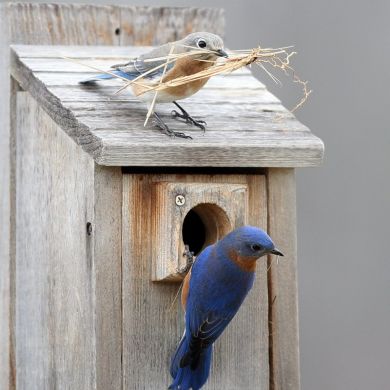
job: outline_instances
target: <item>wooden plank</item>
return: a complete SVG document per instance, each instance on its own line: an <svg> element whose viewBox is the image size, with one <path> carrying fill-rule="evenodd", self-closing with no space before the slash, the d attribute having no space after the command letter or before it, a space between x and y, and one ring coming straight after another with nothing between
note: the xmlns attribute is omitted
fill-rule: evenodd
<svg viewBox="0 0 390 390"><path fill-rule="evenodd" d="M212 166L219 167L265 167L269 166L278 167L286 167L295 165L302 166L316 166L322 157L321 152L315 148L311 149L311 141L308 140L307 147L301 146L300 150L296 148L293 140L291 149L294 151L291 155L289 147L285 145L284 141L274 143L266 146L260 145L247 145L243 147L240 145L232 145L228 150L225 146L219 147L212 145L202 145L198 148L194 147L184 149L180 140L176 145L174 140L162 148L162 143L167 142L162 138L159 144L157 143L145 145L141 138L137 143L129 145L119 144L113 142L112 144L106 143L104 149L104 153L97 158L97 163L102 165L135 166L201 166L208 167Z"/></svg>
<svg viewBox="0 0 390 390"><path fill-rule="evenodd" d="M151 282L154 247L157 243L149 239L154 221L153 214L153 197L150 196L152 183L171 182L246 184L249 190L249 208L248 217L249 223L266 228L267 224L267 207L265 178L261 175L180 175L157 174L139 175L125 174L123 181L123 265L123 357L124 389L149 389L166 388L170 381L168 370L171 357L183 331L183 317L179 303L173 304L179 285L170 283L155 283ZM211 376L205 390L249 388L268 389L269 382L268 349L268 302L266 273L267 265L265 261L259 261L255 286L237 315L216 344ZM181 238L173 237L169 231L166 240L176 240Z"/></svg>
<svg viewBox="0 0 390 390"><path fill-rule="evenodd" d="M293 169L269 169L267 176L268 198L268 221L269 233L280 250L284 253L285 257L280 259L278 264L274 262L270 266L269 279L268 283L269 287L270 315L270 322L271 326L270 335L271 353L270 357L271 377L271 390L300 390L299 354L298 319L297 255L296 242L296 200L295 177Z"/></svg>
<svg viewBox="0 0 390 390"><path fill-rule="evenodd" d="M2 22L6 19L6 8L5 4L0 4L0 48L2 55L0 55L0 84L2 88L2 94L3 98L0 107L0 218L0 327L0 389L11 389L12 383L12 373L11 364L12 360L11 333L11 312L12 308L11 297L11 281L10 277L12 266L10 259L11 222L11 176L10 172L11 168L10 163L10 113L9 108L10 82L8 73L9 55L9 45L8 28L7 24Z"/></svg>
<svg viewBox="0 0 390 390"><path fill-rule="evenodd" d="M216 90L210 89L206 87L190 97L186 98L184 104L201 104L216 105L222 103L231 103L232 105L245 104L277 104L281 102L269 92L265 90L250 90L244 91L240 89L228 89L226 85L225 89ZM55 87L47 87L48 92L59 98L62 102L71 101L88 101L92 103L96 101L119 100L138 100L132 96L130 91L117 95L113 95L119 90L118 86L109 86L100 85L96 86L77 86ZM243 120L244 118L239 118Z"/></svg>
<svg viewBox="0 0 390 390"><path fill-rule="evenodd" d="M17 149L16 252L16 321L15 325L17 386L23 389L66 388L90 389L96 386L95 380L94 309L95 305L93 267L93 238L87 235L86 222L93 222L94 200L90 195L94 189L94 161L62 131L26 92L19 92L17 98Z"/></svg>
<svg viewBox="0 0 390 390"><path fill-rule="evenodd" d="M120 60L134 56L137 56L143 52L149 50L151 46L122 46L114 45L104 46L104 51L99 52L101 57L96 57L96 49L101 46L91 45L86 46L85 44L75 45L64 45L56 44L54 49L52 45L40 45L38 41L36 44L19 44L13 45L18 52L20 57L25 58L41 58L52 59L66 57L74 58L79 60L94 58L110 59L112 61Z"/></svg>
<svg viewBox="0 0 390 390"><path fill-rule="evenodd" d="M121 30L120 41L121 45L151 45L153 46L180 39L190 33L197 31L207 31L215 33L223 37L225 25L224 11L219 8L186 8L164 7L160 8L144 7L121 7Z"/></svg>
<svg viewBox="0 0 390 390"><path fill-rule="evenodd" d="M80 88L80 86L48 87L40 80L36 78L34 72L15 54L12 67L13 73L23 87L28 89L57 123L89 153L101 165L141 165L148 166L175 165L178 161L183 162L183 166L264 166L279 167L312 166L317 165L321 162L323 154L323 143L284 109L285 115L279 115L281 108L278 100L266 90L230 88L226 79L226 87L215 90L206 88L187 100L185 104L193 107L191 113L208 121L208 129L204 136L198 137L197 129L188 129L186 125L169 119L167 122L173 129L185 131L194 136L194 141L169 139L152 129L143 127L145 111L143 104L136 102L130 95L112 96L117 87L109 86ZM127 115L123 112L119 115L114 105L117 101L119 107L129 103L130 109ZM83 112L73 108L79 104L85 104L89 102L90 106ZM101 107L105 101L109 102L104 110L93 110L94 105ZM36 57L28 61L39 61ZM260 105L253 109L256 104Z"/></svg>
<svg viewBox="0 0 390 390"><path fill-rule="evenodd" d="M119 7L111 6L98 6L83 4L45 4L23 3L14 3L8 5L9 9L8 17L9 21L11 41L16 43L50 45L57 44L68 45L120 45L120 40L119 36L115 34L115 30L120 26L120 11Z"/></svg>
<svg viewBox="0 0 390 390"><path fill-rule="evenodd" d="M94 208L95 212L93 229L94 249L95 290L96 312L95 324L96 328L96 375L97 389L122 389L122 296L121 283L122 279L121 264L121 256L122 252L121 241L122 217L122 173L119 167L104 167L95 165L94 186Z"/></svg>
<svg viewBox="0 0 390 390"><path fill-rule="evenodd" d="M132 99L133 100L111 100L104 102L97 102L79 101L63 102L63 105L73 111L76 117L92 117L95 115L100 115L103 117L117 117L122 116L133 117L133 111L137 114L141 111L145 112L142 103ZM228 118L234 118L244 114L248 118L258 118L259 115L267 117L270 121L278 119L272 117L272 113L277 113L283 117L283 119L294 118L293 114L289 113L281 104L269 104L245 103L238 105L233 105L230 103L220 103L211 107L217 110L216 114ZM205 105L201 103L193 104L190 107L183 101L183 107L187 108L194 117L203 116L208 114L208 118L204 118L209 120L210 113L207 113ZM159 105L158 111L166 115L170 116L172 108L177 108L170 104ZM299 125L301 132L308 128ZM176 119L173 123L179 123Z"/></svg>
<svg viewBox="0 0 390 390"><path fill-rule="evenodd" d="M268 114L258 113L257 117L249 116L246 122L239 122L233 111L223 116L224 112L221 113L217 105L214 115L205 111L207 107L203 106L204 112L197 104L195 111L191 105L185 108L198 119L207 120L207 128L205 132L195 126L191 126L181 121L171 118L170 111L167 106L164 111L158 110L166 124L175 130L190 132L195 138L189 145L189 141L177 140L188 148L195 143L202 143L211 142L217 146L225 145L228 137L243 145L253 141L257 143L266 142L264 147L275 139L288 145L290 140L299 141L306 139L312 141L310 131L302 131L302 127L294 120L285 121L282 125ZM99 115L94 116L89 113L74 116L86 125L98 137L105 137L105 141L117 139L130 144L135 138L145 137L145 132L150 143L157 137L161 139L161 132L156 130L153 125L153 120L144 130L143 125L146 114L142 106L133 111L138 115L128 116L124 115L116 117L112 123L107 122L110 116ZM290 139L286 137L286 132L290 132L294 135ZM231 111L235 108L230 105Z"/></svg>
<svg viewBox="0 0 390 390"><path fill-rule="evenodd" d="M140 46L157 45L181 38L193 31L209 31L224 36L224 11L217 8L190 8L119 6L96 6L84 4L44 4L16 3L11 5L12 9L10 24L11 28L11 34L17 42L23 42L27 44L46 42L50 44L59 43L73 45L78 44L95 45L100 44L125 46L129 45ZM31 30L36 34L33 38Z"/></svg>

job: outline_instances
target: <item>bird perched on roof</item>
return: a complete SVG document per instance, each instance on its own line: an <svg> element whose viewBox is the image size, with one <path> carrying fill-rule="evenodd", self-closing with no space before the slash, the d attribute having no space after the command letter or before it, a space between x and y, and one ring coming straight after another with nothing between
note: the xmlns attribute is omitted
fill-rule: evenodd
<svg viewBox="0 0 390 390"><path fill-rule="evenodd" d="M208 378L212 356L213 344L235 315L253 285L255 276L256 260L266 254L284 255L276 249L270 237L262 230L256 227L245 226L237 229L227 235L217 243L204 249L196 259L184 281L182 292L182 304L185 311L185 332L173 357L170 370L173 381L169 389L174 390L198 390L204 385Z"/></svg>
<svg viewBox="0 0 390 390"><path fill-rule="evenodd" d="M132 84L132 91L139 99L149 104L154 100L155 91L149 91L145 86L175 79L179 77L192 75L211 67L219 57L228 57L224 49L223 40L217 35L207 32L196 32L188 35L184 39L162 45L126 63L112 66L112 74L105 73L80 82L84 86L100 80L111 79L116 75L129 80L133 80L144 74L136 83ZM206 84L208 78L201 79L189 82L183 85L168 88L158 92L155 103L174 103L181 112L172 111L172 116L183 120L204 130L206 123L191 117L177 102L194 94ZM185 138L192 138L183 133L173 131L169 128L158 114L154 112L156 123L162 132L167 135ZM169 55L189 52L192 55L182 56L164 66Z"/></svg>

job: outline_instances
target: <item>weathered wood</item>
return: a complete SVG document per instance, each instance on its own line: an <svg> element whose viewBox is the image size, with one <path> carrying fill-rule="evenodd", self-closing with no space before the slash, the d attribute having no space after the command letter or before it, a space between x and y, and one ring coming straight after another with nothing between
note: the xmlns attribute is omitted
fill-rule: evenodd
<svg viewBox="0 0 390 390"><path fill-rule="evenodd" d="M211 31L223 36L224 30L224 13L222 9L192 8L104 6L96 6L84 4L42 4L16 3L8 5L12 11L9 15L10 19L11 34L15 42L35 43L44 42L51 44L56 44L60 43L73 45L77 44L92 45L100 44L111 45L155 45L178 39L194 31Z"/></svg>
<svg viewBox="0 0 390 390"><path fill-rule="evenodd" d="M204 27L205 31L215 28L215 32L223 35L223 11L202 9L170 9L107 6L52 4L0 3L0 48L2 52L0 59L0 82L4 99L0 105L0 256L0 344L0 389L14 388L13 353L10 342L13 338L12 331L15 326L12 320L15 309L10 302L10 289L14 288L15 283L12 271L16 266L10 259L10 241L15 243L15 234L10 238L10 230L16 231L14 225L11 230L10 221L15 220L15 215L9 215L12 204L11 194L15 197L14 187L10 186L10 160L10 108L9 44L68 45L126 45L131 38L134 44L164 44L167 36L160 32L164 30L182 37L194 28ZM97 370L102 369L101 373L97 372L98 389L114 388L114 378L121 370L116 353L117 346L109 341L110 337L106 335L100 352L97 344ZM97 277L96 295L101 297L105 306L110 300L109 295L103 297L105 288L109 283L101 275ZM101 171L102 176L95 171L95 181L97 197L102 190L98 185L108 176ZM106 216L97 216L103 225L115 230L115 223L109 223ZM96 334L100 337L110 325L102 321L102 329L96 324ZM114 57L118 57L117 51L121 51L121 56L127 56L128 49L116 47ZM98 302L97 317L100 309L103 317L109 312L107 306L100 307ZM143 36L145 20L151 29L147 38ZM98 268L107 270L109 259L105 258ZM106 46L104 51L106 57L111 55L110 46ZM103 191L100 195L103 205L108 194ZM117 178L114 174L111 183L116 188ZM85 375L94 376L93 371L85 371ZM93 138L89 137L87 144L94 143ZM112 295L115 301L116 291L113 287ZM88 47L83 47L83 52L88 53ZM66 118L66 113L60 111L59 118L64 114ZM74 133L76 139L84 140ZM110 360L107 368L107 355ZM157 21L153 15L159 15ZM107 378L103 377L107 369ZM110 254L115 254L115 247ZM101 248L97 242L96 249ZM116 321L117 315L111 320Z"/></svg>
<svg viewBox="0 0 390 390"><path fill-rule="evenodd" d="M129 111L133 111L136 116L139 111L142 115L144 111L136 101L115 100L108 102L93 102L92 106L90 102L86 101L74 102L64 102L64 106L72 111L76 117L89 117L92 121L95 115L105 117L115 116L116 118L129 115ZM228 103L221 103L215 106L218 114L226 115L226 118L233 118L241 114L246 114L248 118L255 117L260 121L268 122L272 113L270 112L271 108L270 104L256 104L236 105L232 113L232 105ZM284 116L286 120L292 117L283 106L276 104L272 104L272 111ZM190 107L192 113L196 117L205 115L205 108L203 104L197 104ZM159 112L164 114L170 116L169 105L164 105L159 108ZM178 124L178 120L172 123ZM186 129L192 129L188 125ZM276 121L275 126L278 125ZM291 126L293 130L295 128Z"/></svg>
<svg viewBox="0 0 390 390"><path fill-rule="evenodd" d="M270 317L270 341L271 347L270 351L271 385L271 390L296 390L300 388L298 324L298 297L297 274L296 225L296 200L295 177L293 169L269 169L267 175L268 201L268 223L269 233L285 256L277 262L270 263L269 279L268 283L269 287Z"/></svg>
<svg viewBox="0 0 390 390"><path fill-rule="evenodd" d="M143 166L181 165L186 166L261 166L279 167L308 166L317 165L322 160L323 150L323 143L281 106L280 102L252 77L252 82L259 88L238 87L242 79L247 84L250 76L232 74L227 77L218 77L201 91L186 100L185 107L194 115L206 119L209 127L204 135L197 130L170 118L166 122L173 129L185 131L192 135L195 140L170 139L153 128L153 124L149 124L147 128L143 126L146 110L145 106L128 94L113 96L118 87L108 83L93 87L82 87L77 84L77 78L68 76L71 72L85 71L82 66L51 56L50 60L37 57L37 48L32 48L33 57L19 57L19 49L24 56L28 56L28 50L24 47L14 47L12 72L23 87L29 90L53 119L93 157L97 163L104 165ZM113 60L109 57L104 60L104 48L97 47L94 55L83 61L107 67ZM66 73L65 81L56 83L53 79L53 71L60 81L61 73ZM118 115L117 108L126 105L131 109ZM163 112L169 110L162 105L157 109ZM230 80L234 80L234 88L229 88ZM77 109L78 104L85 108L83 112ZM47 86L44 82L45 78L51 80ZM43 52L48 56L48 47ZM95 104L99 106L98 110L93 108ZM54 46L53 51L59 53Z"/></svg>
<svg viewBox="0 0 390 390"><path fill-rule="evenodd" d="M198 166L235 167L239 166L246 167L271 166L278 166L282 167L290 165L294 158L299 159L302 166L311 166L316 165L321 158L318 154L313 152L313 156L309 158L307 152L304 148L303 142L300 150L296 150L294 157L280 155L274 151L289 147L283 141L268 143L267 147L260 145L247 144L241 145L234 145L227 150L226 147L219 147L205 143L200 145L200 147L194 147L189 150L183 151L183 146L180 142L161 148L161 144L164 140L145 146L140 138L138 143L130 145L119 144L114 141L105 145L105 154L97 159L98 163L104 165L127 165L130 160L133 166L145 166L145 161L152 166ZM227 137L226 142L234 142ZM291 141L291 147L295 146L294 141ZM310 139L306 143L310 148Z"/></svg>
<svg viewBox="0 0 390 390"><path fill-rule="evenodd" d="M177 40L194 31L207 31L215 33L221 36L224 36L224 10L216 8L167 8L134 7L121 7L121 22L122 28L121 41L121 45L157 45L171 41Z"/></svg>
<svg viewBox="0 0 390 390"><path fill-rule="evenodd" d="M183 254L185 250L185 243L183 239L167 239L167 231L173 237L181 237L184 220L189 211L197 207L197 213L202 220L205 228L205 238L204 247L213 243L237 227L245 225L248 219L247 196L247 185L228 184L202 183L161 182L155 183L152 189L154 206L152 234L155 251L153 257L153 281L173 281L182 280L183 276L179 272L186 264L186 260ZM177 204L175 196L181 196L185 199L183 204Z"/></svg>
<svg viewBox="0 0 390 390"><path fill-rule="evenodd" d="M119 37L115 33L116 28L120 27L120 8L113 6L98 6L82 4L54 4L12 3L8 5L8 19L10 31L11 43L35 44L90 45L95 45L99 44L108 45L120 45Z"/></svg>
<svg viewBox="0 0 390 390"><path fill-rule="evenodd" d="M208 87L207 84L202 90L188 98L182 103L188 105L210 105L210 109L204 108L206 115L212 116L213 108L219 104L224 103L230 103L232 107L239 104L269 104L272 111L272 104L281 102L267 91L260 90L249 90L243 93L243 90L239 91L232 89L228 89L228 80L223 80L225 83L225 89L216 90ZM51 87L47 90L63 102L70 101L90 101L92 106L95 101L119 100L124 101L134 100L134 102L138 101L127 91L118 95L114 95L117 91L119 87L103 86L92 87L69 86L65 87ZM236 116L236 119L244 122L248 118ZM279 122L279 128L285 125L282 119ZM139 108L145 107L143 103L138 103ZM296 126L301 127L302 125L295 120ZM224 123L224 118L219 119ZM128 117L131 118L131 112Z"/></svg>
<svg viewBox="0 0 390 390"><path fill-rule="evenodd" d="M95 312L95 320L96 328L95 332L96 352L96 379L97 389L103 390L110 389L122 389L122 383L122 295L121 283L122 279L121 264L121 256L122 252L121 241L122 217L122 173L120 168L114 167L103 167L95 164L94 183L94 222L92 228L92 234L94 242Z"/></svg>
<svg viewBox="0 0 390 390"><path fill-rule="evenodd" d="M154 200L150 195L154 184L165 182L216 183L248 185L249 206L248 223L266 228L267 222L267 207L265 178L261 175L157 175L125 174L123 181L124 186L123 199L123 285L123 320L126 325L123 329L123 359L124 389L149 389L166 388L170 381L168 370L171 357L179 340L184 328L179 301L173 303L180 284L158 283L151 283L153 255L156 242L144 238L151 237L154 221ZM268 303L266 269L266 262L259 260L255 286L237 315L216 344L212 369L210 379L205 389L216 389L236 390L240 388L268 389L269 382L268 351ZM166 231L166 239L170 241L179 239Z"/></svg>
<svg viewBox="0 0 390 390"><path fill-rule="evenodd" d="M94 295L93 244L92 237L87 235L86 224L93 221L94 198L89 196L94 191L94 163L47 115L26 92L19 92L17 98L17 152L16 175L17 179L16 212L16 321L15 325L17 386L21 389L70 388L90 389L96 386L95 372L94 315L95 300Z"/></svg>
<svg viewBox="0 0 390 390"><path fill-rule="evenodd" d="M0 56L0 84L2 88L2 97L0 107L0 389L8 390L11 386L13 374L11 368L12 355L11 338L11 312L12 308L11 301L11 271L12 265L10 259L11 223L11 177L10 172L11 168L10 163L10 112L9 107L10 85L8 72L9 60L9 50L7 50L9 43L7 25L3 22L6 17L6 10L4 4L0 4L0 49L2 54Z"/></svg>

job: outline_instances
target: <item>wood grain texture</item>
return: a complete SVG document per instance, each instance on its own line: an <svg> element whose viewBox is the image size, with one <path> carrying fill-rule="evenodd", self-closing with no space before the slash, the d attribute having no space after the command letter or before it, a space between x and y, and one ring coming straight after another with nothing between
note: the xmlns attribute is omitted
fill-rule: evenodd
<svg viewBox="0 0 390 390"><path fill-rule="evenodd" d="M170 182L191 183L216 183L248 185L248 223L266 228L267 224L267 207L265 178L261 175L157 175L125 174L123 181L123 265L123 361L124 389L151 389L166 388L170 382L168 370L171 357L176 347L184 328L180 299L173 303L180 284L170 283L155 283L151 282L153 255L155 242L144 238L151 237L154 222L153 213L153 199L150 195L154 183ZM269 389L268 342L268 301L266 272L267 266L264 260L259 261L255 285L241 309L215 346L214 358L210 379L204 390L232 390L252 388L261 389ZM180 240L180 237L175 237L167 231L166 240Z"/></svg>
<svg viewBox="0 0 390 390"><path fill-rule="evenodd" d="M51 44L80 45L94 45L98 44L109 45L156 45L181 38L191 32L198 31L210 31L223 36L224 32L224 13L223 9L207 8L187 8L157 7L123 6L109 6L82 4L43 4L21 3L7 3L12 42L31 44L44 43Z"/></svg>
<svg viewBox="0 0 390 390"><path fill-rule="evenodd" d="M293 169L269 169L267 176L268 204L268 223L269 233L279 249L284 253L284 257L279 260L278 264L274 261L270 264L269 283L270 321L271 327L270 331L271 353L270 360L271 374L271 390L300 390L299 354L298 317L297 255L296 242L296 202L295 175Z"/></svg>
<svg viewBox="0 0 390 390"><path fill-rule="evenodd" d="M121 29L122 31L120 41L121 45L159 45L171 41L178 40L190 33L196 31L208 31L223 36L225 23L224 12L222 9L214 8L167 8L163 7L159 8L155 7L121 7Z"/></svg>
<svg viewBox="0 0 390 390"><path fill-rule="evenodd" d="M73 48L66 50L62 47L43 48L39 57L39 47L14 46L12 72L23 87L30 91L52 118L101 165L142 166L197 166L278 167L313 166L321 162L323 154L323 142L317 138L290 113L280 105L280 101L267 91L248 71L223 77L216 77L198 93L185 100L184 107L194 116L207 121L208 127L204 135L197 129L170 118L171 105L161 105L157 108L170 128L188 133L194 140L173 139L168 138L150 124L143 128L146 110L143 104L127 93L113 96L119 85L117 81L105 83L90 87L81 87L77 82L92 72L88 67L64 60L58 53L75 51L73 57L81 56L83 62L105 69L123 56L123 49L119 48L115 59L115 49L111 47L108 56L104 57L105 49L97 46L94 52L89 49L90 58L79 54L82 48ZM139 49L129 47L129 56L139 54Z"/></svg>
<svg viewBox="0 0 390 390"><path fill-rule="evenodd" d="M121 264L122 244L121 240L122 218L122 173L120 168L114 167L103 167L95 164L94 181L94 218L93 229L94 251L95 313L96 367L96 390L122 389L122 291L121 287L122 279Z"/></svg>
<svg viewBox="0 0 390 390"><path fill-rule="evenodd" d="M10 172L11 168L10 161L10 122L9 99L10 93L9 70L9 50L5 49L9 47L9 40L7 28L7 24L3 22L6 18L6 8L4 4L0 4L0 49L2 54L0 56L0 84L2 88L2 102L0 105L0 260L0 370L0 389L4 389L8 390L12 386L11 353L12 355L11 338L11 312L12 308L11 299L11 275L12 265L10 259L11 225L11 176Z"/></svg>
<svg viewBox="0 0 390 390"><path fill-rule="evenodd" d="M16 173L17 181L16 212L16 318L15 329L16 351L16 372L18 389L41 389L64 388L90 389L96 387L95 371L94 314L93 241L86 231L86 222L93 221L94 201L92 196L94 186L94 163L44 112L26 92L19 92L17 98L17 154Z"/></svg>
<svg viewBox="0 0 390 390"><path fill-rule="evenodd" d="M23 3L8 3L8 13L11 41L13 43L35 44L94 45L98 44L109 45L120 45L119 37L115 33L115 29L120 26L120 11L119 7L111 6L98 6L82 4L45 4Z"/></svg>
<svg viewBox="0 0 390 390"><path fill-rule="evenodd" d="M219 239L234 229L247 223L248 210L247 203L247 185L235 184L163 182L153 184L153 201L154 205L152 234L155 251L153 255L153 271L152 280L157 281L181 281L184 277L177 271L186 266L186 259L183 255L185 248L184 239L174 240L167 239L167 231L174 237L182 237L183 222L189 211L197 207L197 214L201 219L205 228L206 241L204 243L204 248ZM182 205L177 205L176 200L177 195L183 196L186 202Z"/></svg>
<svg viewBox="0 0 390 390"><path fill-rule="evenodd" d="M160 31L166 29L171 35L175 29L178 35L185 35L192 28L203 28L211 31L215 25L215 32L223 34L223 11L202 9L176 9L170 12L168 8L149 8L106 6L54 4L32 4L11 2L0 4L0 48L2 52L0 59L0 81L3 99L0 108L0 257L5 260L0 262L0 343L1 347L0 360L0 389L14 388L13 378L15 374L12 365L13 351L9 341L13 336L9 333L14 327L12 317L15 309L10 302L10 291L15 283L12 271L16 265L10 261L10 241L15 242L15 237L10 237L10 223L16 215L10 215L11 195L15 196L14 188L10 184L10 152L10 107L9 44L68 45L126 45L130 39L136 45L142 41L151 44L163 43L166 38ZM117 356L109 361L111 365L106 378L98 372L97 378L102 380L102 389L111 388L106 385L117 374ZM143 23L148 17L148 24L155 20L159 27L150 25L151 29L147 38L143 36ZM97 368L107 366L107 356L102 356L97 350ZM103 225L114 229L116 223L109 223L106 216L101 216ZM115 353L116 346L107 341L108 352ZM57 123L62 123L60 118L67 118L67 112L60 111ZM102 293L109 283L104 281L100 274ZM96 174L96 185L107 177L104 173L101 178ZM77 122L74 127L67 132L78 134ZM73 138L83 143L83 132L81 128L81 138L77 135ZM105 55L110 57L110 46L105 46ZM95 142L92 137L85 142L90 145ZM128 56L125 47L121 52L121 56ZM50 104L56 104L56 99L51 97ZM122 49L115 48L114 56L118 57L117 51ZM112 179L115 188L116 178L115 174ZM88 47L83 47L83 51L88 52ZM104 262L101 270L108 265ZM95 188L98 196L100 188ZM103 313L108 308L101 307ZM102 197L104 203L104 193L100 193ZM157 21L154 15L159 15ZM131 20L126 18L131 15ZM106 302L110 299L106 296ZM180 21L181 17L185 22Z"/></svg>

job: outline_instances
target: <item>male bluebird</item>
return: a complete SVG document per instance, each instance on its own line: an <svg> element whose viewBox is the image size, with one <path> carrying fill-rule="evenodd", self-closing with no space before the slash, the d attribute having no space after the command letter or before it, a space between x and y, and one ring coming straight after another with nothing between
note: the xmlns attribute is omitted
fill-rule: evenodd
<svg viewBox="0 0 390 390"><path fill-rule="evenodd" d="M281 252L276 249L270 237L261 229L250 226L245 226L237 229L227 235L217 243L204 249L196 259L191 269L184 280L182 292L182 304L185 311L185 332L173 357L170 370L173 381L169 389L176 390L198 390L203 386L208 377L211 363L213 343L221 334L238 310L254 282L254 274L257 259L263 255L272 254L283 256Z"/></svg>
<svg viewBox="0 0 390 390"><path fill-rule="evenodd" d="M223 48L223 40L217 35L206 32L197 32L188 35L184 39L168 43L154 49L127 63L112 66L114 74L129 80L133 80L143 74L148 73L131 86L134 94L141 100L149 104L153 101L156 91L151 91L141 85L157 85L160 81L165 82L184 76L188 76L207 69L212 66L219 57L228 57ZM210 78L202 78L179 86L171 87L158 92L155 103L174 103L182 113L172 110L172 117L179 118L204 130L206 122L194 120L176 101L191 96L203 87ZM154 112L156 124L165 135L187 138L192 138L183 133L172 131L164 122L158 114ZM93 83L99 80L110 79L116 77L110 74L101 74L79 83L86 85ZM164 65L167 61L166 57L170 54L178 54L199 51L199 53L181 57L167 64L164 75Z"/></svg>

